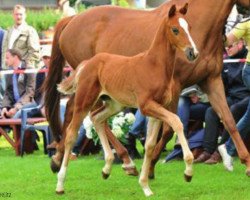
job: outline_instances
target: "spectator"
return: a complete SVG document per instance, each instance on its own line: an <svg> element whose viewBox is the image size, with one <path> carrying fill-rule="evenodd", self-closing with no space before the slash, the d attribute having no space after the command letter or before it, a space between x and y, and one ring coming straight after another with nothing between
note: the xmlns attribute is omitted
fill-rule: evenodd
<svg viewBox="0 0 250 200"><path fill-rule="evenodd" d="M29 108L38 107L38 108L33 110L33 111L28 114L29 117L44 116L45 116L45 111L43 106L43 102L42 97L43 99L42 90L42 85L44 81L46 76L46 72L44 71L42 72L37 74L36 77L35 85L34 102L24 105L23 108ZM51 46L49 45L44 45L41 50L42 60L44 64L44 66L40 69L43 70L47 70L50 64L51 52ZM21 110L16 113L15 118L21 118Z"/></svg>
<svg viewBox="0 0 250 200"><path fill-rule="evenodd" d="M15 74L10 74L6 75L6 88L2 104L1 117L4 118L13 118L17 112L17 111L21 109L25 104L33 102L34 92L35 77L34 74L17 74L13 73ZM21 55L17 50L13 49L9 49L6 53L6 65L10 68L8 69L16 70L20 69L22 70L26 69L25 63L21 61Z"/></svg>
<svg viewBox="0 0 250 200"><path fill-rule="evenodd" d="M243 83L241 75L242 71L243 65L242 63L228 63L224 64L224 68L222 74L222 78L223 78L226 95L227 102L234 117L236 121L241 117L242 113L246 109L250 93L247 89ZM198 158L193 161L197 163L204 162L208 164L213 164L218 162L220 158L219 154L217 151L218 140L220 133L220 119L212 107L207 109L205 117L205 133L204 137L203 146L204 151ZM227 53L230 58L246 58L247 51L243 41L238 41L240 42L227 49ZM210 158L214 161L212 162L206 162Z"/></svg>
<svg viewBox="0 0 250 200"><path fill-rule="evenodd" d="M227 45L233 45L235 41L239 40L242 38L246 40L248 46L248 50L250 50L250 18L248 18L237 24L237 25L227 36ZM225 168L229 171L233 171L233 162L232 156L236 155L236 150L232 140L231 137L226 143L219 146L218 149L222 157ZM247 109L244 115L237 124L237 127L240 134L243 139L245 138L248 133L250 133L250 102L249 100ZM250 51L248 51L246 62L243 69L242 74L242 78L246 86L250 91Z"/></svg>
<svg viewBox="0 0 250 200"><path fill-rule="evenodd" d="M5 29L4 31L0 26L0 70L2 70L2 44L4 37L5 33ZM0 104L1 104L3 97L5 89L5 83L3 78L1 78L0 91Z"/></svg>
<svg viewBox="0 0 250 200"><path fill-rule="evenodd" d="M206 110L209 106L207 95L204 94L197 85L194 85L183 90L179 99L177 113L180 118L182 123L183 123L185 136L187 137L188 135L188 126L190 119L195 120L199 120L204 121L205 116L205 112Z"/></svg>
<svg viewBox="0 0 250 200"><path fill-rule="evenodd" d="M0 71L2 68L2 45L5 33L5 29L4 31L0 26Z"/></svg>
<svg viewBox="0 0 250 200"><path fill-rule="evenodd" d="M26 16L26 11L24 6L20 5L15 5L13 12L14 26L8 29L6 33L6 36L3 42L3 55L1 56L5 57L5 52L9 49L15 49L19 51L21 55L21 59L25 61L26 65L26 68L32 68L36 67L40 60L39 50L40 50L39 38L37 33L35 29L27 24L25 20ZM3 65L2 68L4 69L8 67Z"/></svg>

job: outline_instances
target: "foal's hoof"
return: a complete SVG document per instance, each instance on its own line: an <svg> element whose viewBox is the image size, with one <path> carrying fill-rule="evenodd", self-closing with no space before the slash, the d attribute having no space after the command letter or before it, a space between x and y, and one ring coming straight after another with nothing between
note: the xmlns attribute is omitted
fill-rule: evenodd
<svg viewBox="0 0 250 200"><path fill-rule="evenodd" d="M54 161L53 158L51 160L50 167L53 173L55 173L59 172L61 165Z"/></svg>
<svg viewBox="0 0 250 200"><path fill-rule="evenodd" d="M107 178L111 175L110 174L106 174L106 173L102 171L102 175L103 179L109 179Z"/></svg>
<svg viewBox="0 0 250 200"><path fill-rule="evenodd" d="M123 167L123 169L127 175L134 176L138 176L139 174L139 173L136 168L135 166L133 167Z"/></svg>
<svg viewBox="0 0 250 200"><path fill-rule="evenodd" d="M246 174L249 178L250 176L250 170L246 170Z"/></svg>
<svg viewBox="0 0 250 200"><path fill-rule="evenodd" d="M149 173L148 178L152 180L153 179L155 179L155 177L154 173Z"/></svg>
<svg viewBox="0 0 250 200"><path fill-rule="evenodd" d="M191 182L192 178L192 176L184 174L185 181L187 182Z"/></svg>
<svg viewBox="0 0 250 200"><path fill-rule="evenodd" d="M64 190L62 191L56 191L56 194L59 195L63 195L64 194Z"/></svg>

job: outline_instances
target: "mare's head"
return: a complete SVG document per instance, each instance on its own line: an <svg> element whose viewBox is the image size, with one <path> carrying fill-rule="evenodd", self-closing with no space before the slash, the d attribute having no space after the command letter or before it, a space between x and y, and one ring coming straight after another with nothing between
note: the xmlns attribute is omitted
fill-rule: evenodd
<svg viewBox="0 0 250 200"><path fill-rule="evenodd" d="M189 61L192 61L196 59L198 55L198 51L194 42L190 34L190 28L185 18L188 9L188 5L187 3L178 11L176 10L176 6L172 5L170 9L168 14L168 18L166 21L167 32L167 36L171 44L185 53L186 56Z"/></svg>

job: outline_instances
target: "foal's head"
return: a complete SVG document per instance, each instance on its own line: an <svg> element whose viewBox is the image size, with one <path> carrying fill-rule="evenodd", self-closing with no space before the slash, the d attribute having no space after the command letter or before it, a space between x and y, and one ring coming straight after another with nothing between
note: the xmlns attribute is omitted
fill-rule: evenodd
<svg viewBox="0 0 250 200"><path fill-rule="evenodd" d="M184 51L186 56L188 60L192 61L196 59L198 55L198 51L194 42L190 34L190 28L186 20L185 19L185 15L187 12L188 6L187 2L177 13L176 9L176 5L172 5L169 11L168 16L168 20L166 20L166 26L167 36L171 44L173 45L182 51Z"/></svg>

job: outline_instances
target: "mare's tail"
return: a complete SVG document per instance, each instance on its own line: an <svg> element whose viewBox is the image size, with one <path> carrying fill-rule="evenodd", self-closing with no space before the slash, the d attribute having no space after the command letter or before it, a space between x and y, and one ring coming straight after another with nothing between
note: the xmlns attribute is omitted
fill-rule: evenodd
<svg viewBox="0 0 250 200"><path fill-rule="evenodd" d="M61 34L63 30L67 25L73 17L72 15L72 17L68 17L63 19L59 21L55 28L55 32L53 40L52 49L51 60L47 77L43 86L43 87L45 94L45 102L44 102L46 110L46 115L47 119L49 122L54 138L57 142L59 142L62 134L62 129L59 112L60 110L60 95L57 90L57 84L61 82L63 73L63 68L65 64L65 60L60 49L59 44L59 39Z"/></svg>

